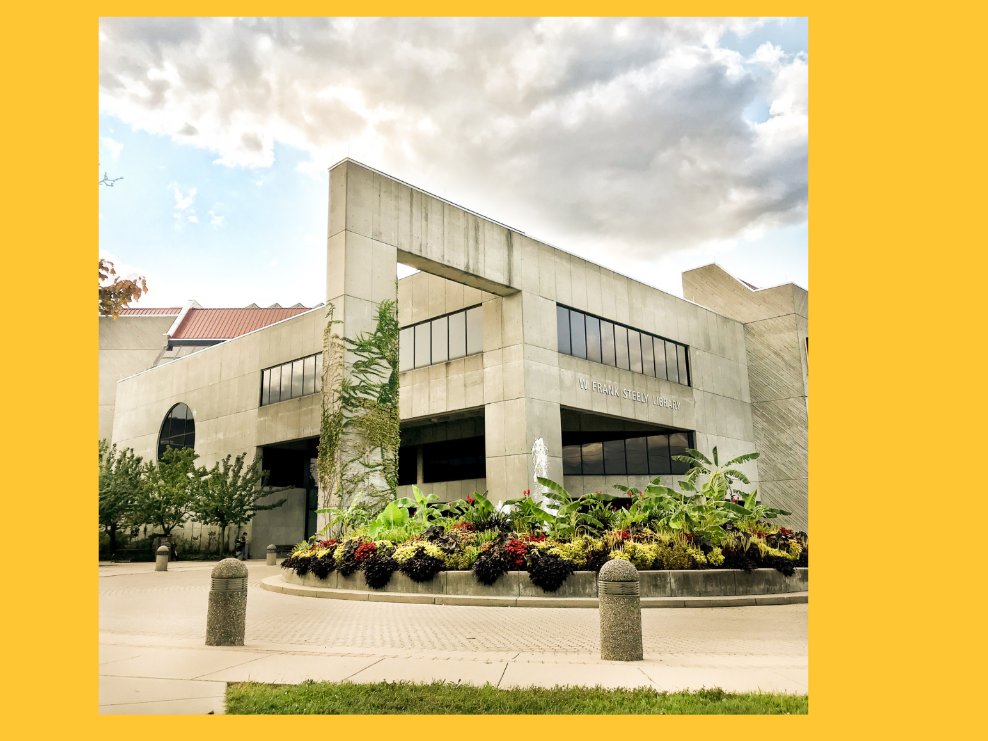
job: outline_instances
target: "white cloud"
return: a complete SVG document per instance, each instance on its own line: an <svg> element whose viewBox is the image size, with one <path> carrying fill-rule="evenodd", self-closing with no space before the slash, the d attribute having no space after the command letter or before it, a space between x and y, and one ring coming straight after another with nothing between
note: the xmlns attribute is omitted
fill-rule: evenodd
<svg viewBox="0 0 988 741"><path fill-rule="evenodd" d="M181 190L177 183L172 182L168 187L173 190L176 202L174 208L179 211L189 209L192 205L198 188L190 188L186 195L183 195Z"/></svg>
<svg viewBox="0 0 988 741"><path fill-rule="evenodd" d="M741 36L763 23L756 19L265 19L116 18L100 20L100 108L133 126L216 153L218 164L259 169L272 165L276 142L308 153L298 172L324 178L325 167L347 154L406 181L444 193L457 202L567 249L641 260L688 247L727 240L807 218L808 58L765 43L748 57L717 44L728 29ZM769 119L757 124L744 117L755 100L769 103Z"/></svg>
<svg viewBox="0 0 988 741"><path fill-rule="evenodd" d="M198 223L198 219L194 213L192 213L188 215L188 221L192 222L193 223Z"/></svg>
<svg viewBox="0 0 988 741"><path fill-rule="evenodd" d="M222 226L224 223L224 216L216 214L213 209L207 212L211 218L210 220L210 224L216 226Z"/></svg>
<svg viewBox="0 0 988 741"><path fill-rule="evenodd" d="M271 261L263 266L265 268L272 268L276 266L277 266L278 261L277 257Z"/></svg>
<svg viewBox="0 0 988 741"><path fill-rule="evenodd" d="M146 271L122 261L114 254L104 250L99 250L99 258L107 260L112 263L117 274L110 278L108 282L112 282L117 279L130 280L135 280L140 277L147 276Z"/></svg>
<svg viewBox="0 0 988 741"><path fill-rule="evenodd" d="M101 138L101 141L109 153L113 162L119 161L121 151L125 146L122 144L117 142L110 137Z"/></svg>

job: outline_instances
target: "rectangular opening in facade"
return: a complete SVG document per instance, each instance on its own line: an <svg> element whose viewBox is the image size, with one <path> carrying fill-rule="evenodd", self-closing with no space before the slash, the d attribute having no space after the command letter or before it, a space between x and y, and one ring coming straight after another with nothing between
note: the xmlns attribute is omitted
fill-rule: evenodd
<svg viewBox="0 0 988 741"><path fill-rule="evenodd" d="M401 423L401 446L399 450L399 486L486 479L486 457L483 407Z"/></svg>
<svg viewBox="0 0 988 741"><path fill-rule="evenodd" d="M672 460L672 456L683 455L687 448L693 447L693 432L571 410L563 408L560 413L563 451L563 473L567 476L612 475L639 475L655 476L687 473L688 464Z"/></svg>

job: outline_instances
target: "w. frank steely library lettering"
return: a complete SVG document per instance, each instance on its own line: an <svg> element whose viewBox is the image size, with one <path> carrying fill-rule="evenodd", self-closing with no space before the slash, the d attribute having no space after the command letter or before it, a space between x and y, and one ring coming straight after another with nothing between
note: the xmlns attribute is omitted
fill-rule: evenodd
<svg viewBox="0 0 988 741"><path fill-rule="evenodd" d="M647 404L650 398L648 393L640 392L630 389L623 389L616 386L586 379L579 379L579 385L582 390L588 390L612 396L617 396ZM679 410L681 402L654 395L651 399L651 403L656 406L665 407L675 410Z"/></svg>

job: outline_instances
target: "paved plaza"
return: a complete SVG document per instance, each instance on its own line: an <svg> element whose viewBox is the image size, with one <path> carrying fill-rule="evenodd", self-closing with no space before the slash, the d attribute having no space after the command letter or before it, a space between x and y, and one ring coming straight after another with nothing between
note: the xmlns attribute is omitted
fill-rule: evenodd
<svg viewBox="0 0 988 741"><path fill-rule="evenodd" d="M205 647L206 612L212 563L180 562L169 564L169 572L154 572L150 563L100 566L100 713L222 713L226 682L249 680L293 684L307 679L362 682L441 680L503 687L568 684L656 688L665 691L717 686L729 691L808 692L808 604L771 606L691 609L643 609L644 662L601 662L597 609L444 606L319 599L283 595L259 589L261 579L280 573L280 568L250 560L245 647Z"/></svg>

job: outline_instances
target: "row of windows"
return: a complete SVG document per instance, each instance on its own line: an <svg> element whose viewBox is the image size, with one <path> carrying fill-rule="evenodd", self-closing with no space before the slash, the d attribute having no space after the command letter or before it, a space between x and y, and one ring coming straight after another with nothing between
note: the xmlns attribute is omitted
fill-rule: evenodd
<svg viewBox="0 0 988 741"><path fill-rule="evenodd" d="M563 475L651 475L685 474L689 468L688 464L672 460L672 456L681 455L691 446L690 433L674 433L624 439L614 439L563 446Z"/></svg>
<svg viewBox="0 0 988 741"><path fill-rule="evenodd" d="M481 305L462 311L401 329L399 337L399 368L402 372L483 352L483 318Z"/></svg>
<svg viewBox="0 0 988 741"><path fill-rule="evenodd" d="M321 392L322 353L319 353L267 369L262 371L261 394L261 406Z"/></svg>
<svg viewBox="0 0 988 741"><path fill-rule="evenodd" d="M688 354L686 346L645 333L562 306L557 305L557 331L559 352L581 358L689 386Z"/></svg>

